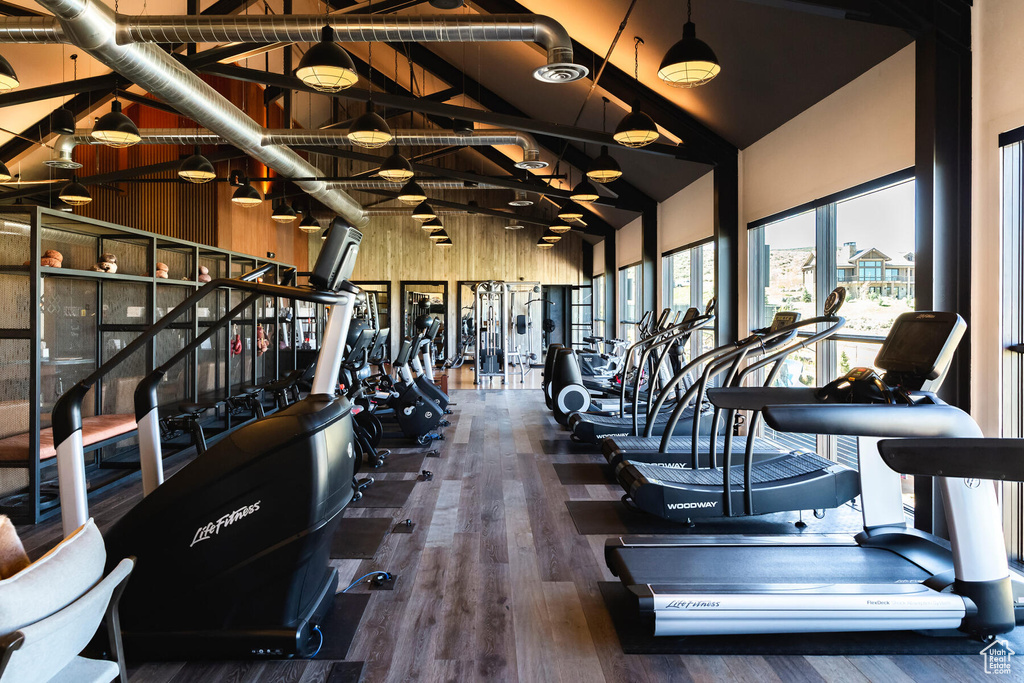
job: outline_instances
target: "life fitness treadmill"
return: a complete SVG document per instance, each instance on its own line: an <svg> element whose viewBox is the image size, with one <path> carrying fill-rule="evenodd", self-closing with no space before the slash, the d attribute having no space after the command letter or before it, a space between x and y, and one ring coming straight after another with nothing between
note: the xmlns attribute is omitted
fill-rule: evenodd
<svg viewBox="0 0 1024 683"><path fill-rule="evenodd" d="M883 386L893 386L903 398L881 404L810 402L806 390L782 388L731 388L708 391L713 403L753 410L762 409L766 424L778 431L858 436L864 531L852 538L839 535L728 535L610 538L606 545L606 565L626 585L642 615L650 620L654 635L685 635L957 629L984 640L1014 629L1017 585L1011 585L994 487L987 481L941 476L941 466L937 470L951 542L906 526L899 475L884 464L876 441L881 437L979 437L982 431L967 413L944 403L933 393L946 375L953 353L967 326L960 316L950 313L912 312L899 316L877 356L876 366L885 371ZM961 457L967 466L973 453L964 450Z"/></svg>
<svg viewBox="0 0 1024 683"><path fill-rule="evenodd" d="M266 265L236 279L219 278L202 286L125 348L57 400L53 413L64 534L68 535L89 519L81 435L81 402L92 386L215 290L229 289L240 294L241 302L140 383L135 393L144 498L105 533L108 563L133 555L138 560L120 605L120 622L126 649L134 659L241 658L311 656L326 637L318 626L334 601L338 581L337 570L329 565L330 545L342 512L353 496L353 476L357 464L352 439L351 403L335 389L357 288L349 283L362 234L336 217L305 288L256 282L275 265ZM164 482L158 423L156 387L164 373L263 296L309 301L331 307L310 396L262 419L240 426Z"/></svg>

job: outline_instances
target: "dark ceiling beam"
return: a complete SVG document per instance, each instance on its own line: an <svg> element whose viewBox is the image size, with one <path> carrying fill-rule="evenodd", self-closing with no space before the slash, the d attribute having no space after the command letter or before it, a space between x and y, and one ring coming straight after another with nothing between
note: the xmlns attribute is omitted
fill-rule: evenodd
<svg viewBox="0 0 1024 683"><path fill-rule="evenodd" d="M49 16L42 13L16 5L8 2L0 1L0 15L12 17L36 17Z"/></svg>
<svg viewBox="0 0 1024 683"><path fill-rule="evenodd" d="M633 76L609 63L605 68L599 85L623 102L640 101L641 108L659 124L684 141L689 148L714 160L737 154L737 147L674 103L636 80ZM512 0L471 0L471 4L489 14L530 14L529 10L521 4ZM603 62L603 58L578 41L573 40L574 61L581 64L597 64ZM468 93L474 91L467 86Z"/></svg>
<svg viewBox="0 0 1024 683"><path fill-rule="evenodd" d="M70 81L31 88L14 90L0 95L0 108L84 93L88 93L103 90L109 91L117 84L124 85L130 82L120 77L115 73Z"/></svg>
<svg viewBox="0 0 1024 683"><path fill-rule="evenodd" d="M276 43L241 43L208 49L189 58L189 63L194 69L227 60L234 60L242 59L244 55L260 50L265 50L278 44Z"/></svg>
<svg viewBox="0 0 1024 683"><path fill-rule="evenodd" d="M616 143L611 134L577 127L545 122L530 118L517 109L518 115L501 112L481 102L489 111L431 101L429 97L421 98L397 94L385 86L383 92L372 92L372 100L379 106L399 108L424 114L472 121L591 144L613 145L631 153L652 154L701 163L714 163L710 157L692 151L685 145L679 146L656 144L641 148L628 150ZM270 86L275 86L324 95L289 76L231 65L210 64L196 70L200 72ZM367 102L371 98L371 92L365 89L351 88L329 96L341 99ZM375 69L373 75L373 83L383 83L381 72ZM476 88L469 85L467 76L467 92L476 93ZM417 64L431 70L422 60L414 59ZM357 67L366 64L353 55Z"/></svg>
<svg viewBox="0 0 1024 683"><path fill-rule="evenodd" d="M872 0L739 0L749 4L760 5L766 7L843 20L852 20L870 23L883 23L887 25L895 25L891 19L881 20L877 12L877 3Z"/></svg>
<svg viewBox="0 0 1024 683"><path fill-rule="evenodd" d="M465 148L462 146L450 146L420 154L409 158L410 163L414 163L421 164L426 161L444 157L455 153ZM352 178L368 178L377 175L377 168L353 174Z"/></svg>
<svg viewBox="0 0 1024 683"><path fill-rule="evenodd" d="M95 186L137 179L150 174L164 172L177 169L181 163L180 159L150 165L120 170L78 178L80 183L90 186ZM0 202L11 201L16 199L48 195L58 191L63 187L64 183L52 183L52 184L0 193ZM247 156L242 151L232 148L205 155L212 162L228 161Z"/></svg>
<svg viewBox="0 0 1024 683"><path fill-rule="evenodd" d="M117 95L122 99L137 103L137 104L169 113L179 116L184 116L174 107L166 104L161 101L146 96L133 93L129 91L122 91Z"/></svg>
<svg viewBox="0 0 1024 683"><path fill-rule="evenodd" d="M401 11L424 3L426 0L379 0L376 2L371 2L366 6L353 9L343 13L352 15L379 14L389 13ZM348 2L329 2L330 5L336 9L344 9L339 5L344 5L350 7L358 3Z"/></svg>

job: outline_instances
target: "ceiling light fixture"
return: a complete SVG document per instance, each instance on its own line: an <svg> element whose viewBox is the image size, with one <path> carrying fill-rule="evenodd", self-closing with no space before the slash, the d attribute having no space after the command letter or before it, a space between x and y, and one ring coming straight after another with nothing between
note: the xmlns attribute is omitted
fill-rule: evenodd
<svg viewBox="0 0 1024 683"><path fill-rule="evenodd" d="M513 221L513 222L503 227L507 230L520 230L525 228L525 226L517 221Z"/></svg>
<svg viewBox="0 0 1024 683"><path fill-rule="evenodd" d="M586 176L591 180L603 184L609 183L621 177L622 173L621 169L615 160L611 156L608 151L608 146L602 144L600 155L594 160L586 172ZM603 103L602 126L602 132L604 132L606 127L606 117L607 105L609 101L607 97L602 97Z"/></svg>
<svg viewBox="0 0 1024 683"><path fill-rule="evenodd" d="M213 180L216 176L215 170L211 162L204 156L200 153L200 149L197 144L193 150L193 154L182 162L178 170L178 175L183 179L194 184L202 184Z"/></svg>
<svg viewBox="0 0 1024 683"><path fill-rule="evenodd" d="M447 238L435 241L434 244L436 247L445 248L453 246L453 243L449 236L449 238Z"/></svg>
<svg viewBox="0 0 1024 683"><path fill-rule="evenodd" d="M645 113L641 109L640 100L636 99L633 103L631 112L622 119L616 129L613 139L621 145L632 148L640 148L655 142L660 136L654 121ZM640 83L638 75L638 53L639 45L645 43L641 37L635 35L634 64L634 77L639 88Z"/></svg>
<svg viewBox="0 0 1024 683"><path fill-rule="evenodd" d="M572 230L571 226L562 224L560 225L554 225L550 226L550 230L556 234L560 234L568 232Z"/></svg>
<svg viewBox="0 0 1024 683"><path fill-rule="evenodd" d="M549 249L553 248L553 244L542 238L538 240L536 247L543 249Z"/></svg>
<svg viewBox="0 0 1024 683"><path fill-rule="evenodd" d="M263 198L259 191L251 185L248 179L234 172L231 176L235 179L240 179L241 184L236 190L232 196L231 201L235 204L244 208L252 208L262 203Z"/></svg>
<svg viewBox="0 0 1024 683"><path fill-rule="evenodd" d="M322 227L318 221L313 216L311 210L307 210L306 214L299 225L299 229L307 233L311 233L320 231Z"/></svg>
<svg viewBox="0 0 1024 683"><path fill-rule="evenodd" d="M375 112L372 100L368 105L367 111L356 119L352 124L348 132L347 137L354 145L371 149L383 147L393 141L393 135L386 121Z"/></svg>
<svg viewBox="0 0 1024 683"><path fill-rule="evenodd" d="M683 37L668 50L662 61L657 75L667 84L676 87L692 88L705 84L717 76L721 69L720 64L714 52L706 43L696 38L695 25L691 20L691 0L687 2L687 20L683 28Z"/></svg>
<svg viewBox="0 0 1024 683"><path fill-rule="evenodd" d="M413 205L425 201L427 197L422 188L413 180L409 180L402 188L399 192L397 198L401 202L408 205Z"/></svg>
<svg viewBox="0 0 1024 683"><path fill-rule="evenodd" d="M573 189L569 199L575 202L588 204L597 201L599 196L594 185L584 177Z"/></svg>
<svg viewBox="0 0 1024 683"><path fill-rule="evenodd" d="M305 85L321 92L335 93L355 85L359 79L354 63L348 52L334 41L334 33L331 26L325 25L322 30L321 40L309 48L300 61L294 73Z"/></svg>
<svg viewBox="0 0 1024 683"><path fill-rule="evenodd" d="M396 183L410 180L414 175L414 173L409 160L400 154L396 145L393 152L381 165L378 170L378 175L390 182Z"/></svg>
<svg viewBox="0 0 1024 683"><path fill-rule="evenodd" d="M0 182L7 182L13 179L13 176L7 166L0 160Z"/></svg>
<svg viewBox="0 0 1024 683"><path fill-rule="evenodd" d="M277 203L272 212L271 217L275 222L282 223L292 223L298 216L297 212L290 206L289 206L282 197Z"/></svg>
<svg viewBox="0 0 1024 683"><path fill-rule="evenodd" d="M427 231L432 232L443 229L443 224L439 218L435 217L435 218L427 220L422 223L420 227Z"/></svg>
<svg viewBox="0 0 1024 683"><path fill-rule="evenodd" d="M125 148L136 144L141 141L141 136L137 127L133 121L122 112L122 105L116 98L111 106L111 111L101 117L96 123L90 135L94 139L107 146L115 148Z"/></svg>
<svg viewBox="0 0 1024 683"><path fill-rule="evenodd" d="M56 109L51 113L50 122L51 132L66 135L72 135L75 133L76 125L75 117L71 111L67 109L65 101L60 108ZM69 56L73 63L73 81L77 82L77 54L73 54Z"/></svg>
<svg viewBox="0 0 1024 683"><path fill-rule="evenodd" d="M427 202L423 201L416 207L412 210L412 218L422 222L437 218L437 215Z"/></svg>
<svg viewBox="0 0 1024 683"><path fill-rule="evenodd" d="M78 180L76 175L72 175L71 181L64 186L59 193L58 198L65 203L71 206L82 206L92 201L92 197L88 191Z"/></svg>
<svg viewBox="0 0 1024 683"><path fill-rule="evenodd" d="M6 93L18 87L20 82L11 64L0 54L0 93Z"/></svg>
<svg viewBox="0 0 1024 683"><path fill-rule="evenodd" d="M442 240L449 239L449 236L445 229L443 228L430 234L429 237L432 240L436 242Z"/></svg>
<svg viewBox="0 0 1024 683"><path fill-rule="evenodd" d="M526 191L515 190L514 193L514 198L508 202L508 205L516 207L522 207L531 206L535 203L528 196Z"/></svg>
<svg viewBox="0 0 1024 683"><path fill-rule="evenodd" d="M558 242L561 238L561 236L550 231L544 234L541 239L552 244Z"/></svg>
<svg viewBox="0 0 1024 683"><path fill-rule="evenodd" d="M583 215L582 209L574 202L570 200L561 206L557 214L559 219L570 222L582 219Z"/></svg>

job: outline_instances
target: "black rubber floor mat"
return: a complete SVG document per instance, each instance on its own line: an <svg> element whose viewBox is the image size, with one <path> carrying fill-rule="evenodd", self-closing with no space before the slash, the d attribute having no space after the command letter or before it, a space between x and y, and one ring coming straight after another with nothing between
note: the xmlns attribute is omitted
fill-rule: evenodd
<svg viewBox="0 0 1024 683"><path fill-rule="evenodd" d="M742 533L759 534L844 533L855 534L862 530L862 518L859 511L847 506L827 511L825 518L820 521L807 511L803 515L803 521L808 525L803 529L797 528L794 523L801 517L795 511L749 517L717 518L697 518L693 527L666 520L630 508L620 501L571 500L565 502L579 534L587 535L698 534L731 534Z"/></svg>
<svg viewBox="0 0 1024 683"><path fill-rule="evenodd" d="M566 485L584 485L613 484L617 483L613 468L609 464L593 463L558 463L553 466L561 484Z"/></svg>
<svg viewBox="0 0 1024 683"><path fill-rule="evenodd" d="M399 508L404 506L417 480L383 480L379 479L363 490L363 497L358 501L350 503L350 507L365 508Z"/></svg>
<svg viewBox="0 0 1024 683"><path fill-rule="evenodd" d="M332 666L325 683L359 683L362 678L362 673L364 662L339 662Z"/></svg>
<svg viewBox="0 0 1024 683"><path fill-rule="evenodd" d="M372 518L357 517L353 518L342 518L332 540L330 559L371 559L379 547L384 537L395 522L390 518Z"/></svg>
<svg viewBox="0 0 1024 683"><path fill-rule="evenodd" d="M323 636L323 643L315 659L326 660L341 660L345 658L367 605L371 596L366 593L340 593L335 596L334 604L323 621L319 626Z"/></svg>
<svg viewBox="0 0 1024 683"><path fill-rule="evenodd" d="M425 458L424 451L421 449L413 452L403 451L393 451L386 457L384 465L376 470L382 472L407 472L418 473L423 469L422 465Z"/></svg>
<svg viewBox="0 0 1024 683"><path fill-rule="evenodd" d="M624 654L774 655L807 656L818 655L850 656L861 655L977 655L986 645L964 637L929 636L909 631L733 635L695 636L653 636L653 625L641 618L635 601L624 586L617 582L599 582L599 588L616 630ZM1024 628L999 637L1007 642L1012 650L1019 652L1024 645Z"/></svg>

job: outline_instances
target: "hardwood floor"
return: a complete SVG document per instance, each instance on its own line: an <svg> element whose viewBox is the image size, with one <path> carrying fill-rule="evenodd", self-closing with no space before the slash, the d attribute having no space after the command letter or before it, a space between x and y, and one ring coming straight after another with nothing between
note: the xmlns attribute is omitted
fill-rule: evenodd
<svg viewBox="0 0 1024 683"><path fill-rule="evenodd" d="M569 499L617 500L622 490L608 485L562 486L552 464L585 458L556 453L568 438L546 410L539 391L461 389L452 392L457 405L439 458L427 458L423 466L434 471L434 480L418 482L403 509L348 509L345 516L412 519L417 525L412 534L388 534L372 560L337 561L342 587L371 570L385 570L399 575L394 591L374 591L347 659L364 662L363 681L583 681L587 683L633 681L968 681L985 679L981 657L860 657L624 655L597 585L613 579L603 561L604 536L579 536L564 504ZM133 682L275 681L326 682L333 668L330 661L285 662L153 663L133 667ZM103 528L137 499L139 483L134 476L131 483L93 503L93 512ZM58 520L22 532L31 546L45 549L59 536ZM381 479L414 479L415 473L379 473ZM465 386L465 372L457 372L458 386Z"/></svg>

